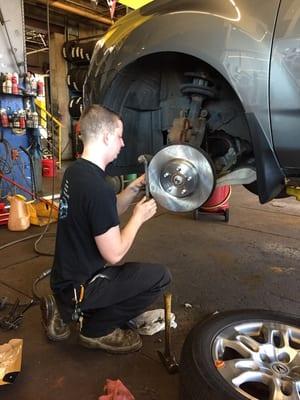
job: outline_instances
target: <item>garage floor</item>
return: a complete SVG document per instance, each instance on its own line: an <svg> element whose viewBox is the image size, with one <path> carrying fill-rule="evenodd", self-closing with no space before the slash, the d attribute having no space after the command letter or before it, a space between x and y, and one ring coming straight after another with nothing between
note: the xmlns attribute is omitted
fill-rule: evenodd
<svg viewBox="0 0 300 400"><path fill-rule="evenodd" d="M181 215L168 213L163 210L143 227L127 259L167 263L173 275L172 292L174 296L174 309L178 326L173 332L173 343L178 358L185 337L194 324L206 314L218 310L260 308L291 312L300 315L299 287L300 275L299 269L300 251L300 204L293 199L277 200L263 207L254 196L240 186L233 190L230 206L230 221L226 224L221 216L201 216L199 221L194 221L191 214ZM163 347L162 334L144 338L144 346L140 352L124 356L116 356L79 347L77 343L76 328L68 341L61 343L48 343L41 326L39 309L36 305L27 312L20 328L16 331L0 332L1 344L12 338L24 338L22 371L14 384L0 387L1 400L64 400L73 399L96 400L102 392L106 378L121 379L132 392L137 400L178 400L179 376L169 376L157 357L157 351ZM1 251L0 258L0 296L7 296L13 302L18 296L22 302L27 302L31 295L32 280L51 266L51 257L37 255L33 249L33 240L29 240ZM5 227L0 227L0 246L13 240L43 231L41 228L34 228L22 233L9 232ZM40 250L53 251L54 238L45 238L40 244ZM48 280L39 285L42 293L48 292ZM184 303L192 304L192 308L185 308ZM50 231L55 232L55 225L51 225ZM161 302L154 307L162 307Z"/></svg>

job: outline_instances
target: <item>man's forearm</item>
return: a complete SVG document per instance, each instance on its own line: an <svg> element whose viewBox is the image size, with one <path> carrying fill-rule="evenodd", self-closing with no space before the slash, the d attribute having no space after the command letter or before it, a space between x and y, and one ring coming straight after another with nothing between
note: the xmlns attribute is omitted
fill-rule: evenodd
<svg viewBox="0 0 300 400"><path fill-rule="evenodd" d="M120 215L124 213L135 199L138 193L139 193L139 189L135 187L128 186L127 188L123 190L120 194L117 195L117 207L118 215Z"/></svg>
<svg viewBox="0 0 300 400"><path fill-rule="evenodd" d="M124 257L131 247L133 243L137 233L140 228L142 224L143 223L136 218L136 217L132 216L129 220L125 227L120 231L120 235L121 241L119 249L119 258L118 262Z"/></svg>

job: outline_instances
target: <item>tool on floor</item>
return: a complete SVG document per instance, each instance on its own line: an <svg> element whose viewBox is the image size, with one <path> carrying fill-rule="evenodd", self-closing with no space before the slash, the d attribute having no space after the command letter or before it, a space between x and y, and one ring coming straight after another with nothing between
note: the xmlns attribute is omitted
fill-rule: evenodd
<svg viewBox="0 0 300 400"><path fill-rule="evenodd" d="M167 371L171 374L175 373L177 372L179 367L174 354L171 353L171 308L172 294L167 292L164 296L165 318L165 346L164 353L158 351L161 360L167 369Z"/></svg>
<svg viewBox="0 0 300 400"><path fill-rule="evenodd" d="M152 156L147 154L143 154L138 157L138 161L140 164L144 164L145 180L145 185L146 197L149 198L150 198L149 180L148 169L148 165L152 157Z"/></svg>
<svg viewBox="0 0 300 400"><path fill-rule="evenodd" d="M3 330L7 330L16 329L20 326L22 320L25 312L34 304L34 300L31 300L25 307L21 312L17 312L18 307L20 306L20 301L18 297L15 302L12 306L8 314L0 319L0 326Z"/></svg>
<svg viewBox="0 0 300 400"><path fill-rule="evenodd" d="M4 296L0 298L0 310L3 310L6 306L8 301L8 297Z"/></svg>
<svg viewBox="0 0 300 400"><path fill-rule="evenodd" d="M30 195L34 198L35 198L48 205L51 207L52 207L52 205L54 210L58 210L58 208L55 204L51 205L53 204L49 201L39 196L37 196L32 192L27 189L23 186L11 179L6 176L0 171L0 179L2 179L15 186L22 190L24 192Z"/></svg>

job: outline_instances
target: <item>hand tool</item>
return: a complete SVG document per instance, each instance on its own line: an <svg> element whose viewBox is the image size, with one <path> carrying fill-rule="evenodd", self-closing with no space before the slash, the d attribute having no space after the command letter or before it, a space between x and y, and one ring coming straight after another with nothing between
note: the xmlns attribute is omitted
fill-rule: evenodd
<svg viewBox="0 0 300 400"><path fill-rule="evenodd" d="M171 308L172 294L167 292L164 296L165 318L165 346L164 353L158 351L158 353L162 362L165 366L170 374L174 374L174 373L178 372L179 367L174 354L171 353L171 339L170 341L171 335Z"/></svg>
<svg viewBox="0 0 300 400"><path fill-rule="evenodd" d="M7 330L16 329L20 326L22 320L25 312L34 304L34 300L31 300L20 313L17 313L17 310L20 304L20 301L18 297L17 299L13 305L7 316L0 318L0 326L3 330Z"/></svg>
<svg viewBox="0 0 300 400"><path fill-rule="evenodd" d="M149 199L150 197L149 182L148 169L148 165L152 157L152 156L147 154L143 154L138 157L138 161L141 165L142 163L144 164L145 180L145 184L146 198Z"/></svg>

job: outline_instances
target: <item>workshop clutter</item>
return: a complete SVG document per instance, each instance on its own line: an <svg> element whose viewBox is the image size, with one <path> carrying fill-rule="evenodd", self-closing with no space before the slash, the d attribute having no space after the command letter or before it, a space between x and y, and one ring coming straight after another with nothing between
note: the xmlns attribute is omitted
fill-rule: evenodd
<svg viewBox="0 0 300 400"><path fill-rule="evenodd" d="M68 62L78 64L87 64L90 62L94 48L98 40L99 39L91 39L93 40L83 38L79 39L65 42L62 48L62 52L63 56Z"/></svg>
<svg viewBox="0 0 300 400"><path fill-rule="evenodd" d="M0 113L0 120L2 128L11 128L14 133L19 133L14 131L16 130L28 128L39 128L39 117L37 112L30 109L30 105L24 109L13 110L9 107L5 108L1 108Z"/></svg>
<svg viewBox="0 0 300 400"><path fill-rule="evenodd" d="M83 91L83 87L86 75L87 75L88 68L86 67L80 68L73 68L69 70L67 77L67 82L69 89L77 92L82 93Z"/></svg>
<svg viewBox="0 0 300 400"><path fill-rule="evenodd" d="M72 96L69 102L69 111L71 118L75 119L79 119L83 110L83 100L82 96Z"/></svg>
<svg viewBox="0 0 300 400"><path fill-rule="evenodd" d="M165 309L156 309L147 311L135 318L130 321L130 325L137 330L140 335L153 335L165 329ZM171 312L170 319L170 325L172 328L176 328L177 324L175 321L175 314Z"/></svg>
<svg viewBox="0 0 300 400"><path fill-rule="evenodd" d="M0 202L0 225L4 225L8 223L8 221L9 213L8 213L6 208L6 204L2 202Z"/></svg>
<svg viewBox="0 0 300 400"><path fill-rule="evenodd" d="M207 212L215 212L221 209L222 210L229 208L229 204L228 202L231 195L231 186L229 185L223 185L225 186L216 187L213 192L209 199L201 206L201 209Z"/></svg>
<svg viewBox="0 0 300 400"><path fill-rule="evenodd" d="M7 94L21 95L28 94L26 95L40 96L44 96L44 82L40 79L36 79L35 75L29 72L28 72L20 76L17 72L11 73L10 72L6 73L1 72L0 77L0 93Z"/></svg>
<svg viewBox="0 0 300 400"><path fill-rule="evenodd" d="M195 210L193 214L195 220L199 219L200 214L220 214L224 216L225 222L229 222L229 200L232 192L231 185L225 185L223 186L217 186L214 190L212 194L206 202L199 208Z"/></svg>
<svg viewBox="0 0 300 400"><path fill-rule="evenodd" d="M27 203L27 207L29 212L30 218L30 223L33 225L42 226L46 225L49 221L50 223L55 222L58 220L58 207L50 202L44 203L46 202L39 201L35 201L37 202L31 202Z"/></svg>
<svg viewBox="0 0 300 400"><path fill-rule="evenodd" d="M21 195L16 195L12 196L8 195L7 198L10 204L10 207L8 219L8 229L11 231L23 231L28 229L31 224L33 225L42 226L46 225L50 218L50 222L57 221L58 217L58 211L57 207L49 202L46 203L41 201L31 202L26 202L26 198Z"/></svg>
<svg viewBox="0 0 300 400"><path fill-rule="evenodd" d="M10 204L10 209L8 221L8 229L11 231L23 231L29 228L30 224L30 215L27 208L26 200L23 196L19 195L12 196L8 195L7 198Z"/></svg>
<svg viewBox="0 0 300 400"><path fill-rule="evenodd" d="M57 163L57 159L55 158L45 158L43 159L42 160L42 175L45 177L56 177L57 173L57 169L56 167Z"/></svg>
<svg viewBox="0 0 300 400"><path fill-rule="evenodd" d="M74 158L78 158L82 152L83 146L79 136L79 129L77 129L77 124L83 110L83 87L88 72L90 60L91 60L94 49L98 39L92 38L79 38L75 40L65 42L62 48L62 54L68 65L67 83L69 90L69 105L68 103L69 112L72 122L72 131L71 135L72 145L72 153Z"/></svg>
<svg viewBox="0 0 300 400"><path fill-rule="evenodd" d="M113 380L107 379L104 387L105 395L101 395L98 400L136 400L133 396L120 380Z"/></svg>
<svg viewBox="0 0 300 400"><path fill-rule="evenodd" d="M83 86L88 70L88 66L91 59L94 48L97 41L96 39L88 40L83 38L72 41L65 42L62 50L63 56L68 63L69 70L67 76L67 83L70 91L69 112L72 119L77 120L79 119L83 110Z"/></svg>
<svg viewBox="0 0 300 400"><path fill-rule="evenodd" d="M5 385L14 383L15 380L21 370L22 359L23 339L11 339L9 342L2 345L0 345L0 385Z"/></svg>

